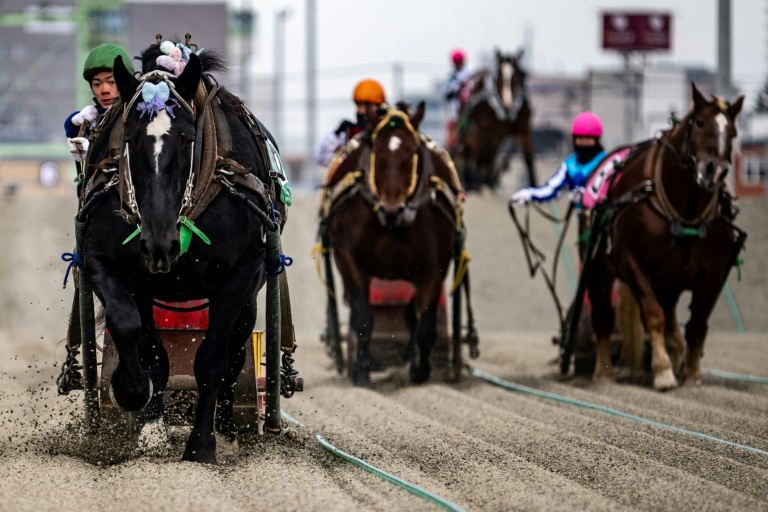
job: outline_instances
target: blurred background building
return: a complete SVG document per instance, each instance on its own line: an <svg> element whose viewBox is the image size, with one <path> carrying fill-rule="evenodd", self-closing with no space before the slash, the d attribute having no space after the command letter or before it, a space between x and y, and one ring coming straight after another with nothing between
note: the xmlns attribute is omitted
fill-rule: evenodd
<svg viewBox="0 0 768 512"><path fill-rule="evenodd" d="M246 0L0 0L0 187L12 181L37 183L45 176L62 175L54 184L69 189L74 168L66 149L62 122L73 111L90 103L90 92L81 75L83 61L91 48L106 41L121 44L134 56L153 42L158 32L166 39L182 39L191 32L193 44L222 51L228 62L228 72L218 75L219 82L246 100L252 111L274 132L295 182L314 186L323 172L311 161L311 152L322 134L354 115L350 92L356 81L367 76L383 82L390 101L427 102L427 114L421 129L442 143L447 110L438 89L449 71L448 65L394 60L347 66L318 66L316 36L318 20L336 5L333 1L295 0L283 7ZM530 69L529 88L535 112L535 146L538 153L561 155L570 149L568 130L574 114L591 108L602 116L606 125L605 146L611 147L634 140L649 138L668 126L671 112L682 116L690 104L690 83L693 79L705 94L718 92L718 69L672 62L660 55L636 60L629 73L618 58L613 66L595 66L578 73L537 72L534 61ZM744 169L750 182L765 189L768 133L768 85L762 110L757 102L747 102L739 123L745 150ZM286 65L287 45L294 46L303 45L302 62ZM475 67L491 59L493 44L485 52L470 56ZM721 42L729 33L708 28ZM731 6L728 0L716 0L718 9ZM299 26L302 34L300 42L290 36ZM520 45L531 51L527 32ZM447 55L447 49L440 47L434 52ZM417 38L413 44L430 44ZM342 44L358 44L341 38ZM721 69L731 64L720 60Z"/></svg>

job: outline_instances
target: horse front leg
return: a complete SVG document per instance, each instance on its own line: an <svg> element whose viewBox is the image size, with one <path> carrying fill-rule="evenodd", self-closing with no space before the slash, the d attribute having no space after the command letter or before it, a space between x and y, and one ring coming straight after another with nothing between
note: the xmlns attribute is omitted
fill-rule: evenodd
<svg viewBox="0 0 768 512"><path fill-rule="evenodd" d="M234 397L238 378L244 366L246 354L245 344L250 341L257 316L256 303L256 296L244 307L235 323L228 350L229 356L227 372L226 376L218 396L215 418L215 428L218 443L223 442L225 447L224 452L229 455L235 455L239 449L237 441L237 431L234 419Z"/></svg>
<svg viewBox="0 0 768 512"><path fill-rule="evenodd" d="M216 439L214 433L214 416L218 399L227 379L228 372L230 337L235 330L234 323L250 298L255 295L255 269L249 265L239 265L209 300L209 325L206 334L195 355L194 370L198 391L198 399L193 427L187 442L182 460L212 464L216 464Z"/></svg>
<svg viewBox="0 0 768 512"><path fill-rule="evenodd" d="M94 255L86 259L86 268L95 292L104 307L107 328L114 342L118 357L118 364L111 376L110 385L110 394L115 404L126 411L137 411L148 405L153 396L153 381L142 367L138 349L142 333L142 319L137 305L130 290L117 276L121 274L112 270L109 265Z"/></svg>
<svg viewBox="0 0 768 512"><path fill-rule="evenodd" d="M685 337L688 351L684 369L684 380L689 381L695 385L701 385L701 359L703 355L703 347L708 331L708 319L713 309L720 290L696 290L692 295L690 309L691 314L685 330Z"/></svg>
<svg viewBox="0 0 768 512"><path fill-rule="evenodd" d="M422 312L419 319L417 331L417 340L419 352L418 361L412 361L409 370L409 376L412 383L418 384L423 383L429 380L431 373L431 365L430 360L431 352L435 342L436 334L437 305L428 305Z"/></svg>
<svg viewBox="0 0 768 512"><path fill-rule="evenodd" d="M357 345L355 366L351 376L352 381L355 386L367 387L371 387L370 372L371 361L370 356L370 344L373 318L371 313L368 295L368 287L355 286L350 292L350 336L356 336Z"/></svg>
<svg viewBox="0 0 768 512"><path fill-rule="evenodd" d="M671 389L677 387L677 381L673 371L672 362L666 348L665 334L666 330L666 321L665 312L653 290L650 281L634 263L629 284L640 310L643 321L650 338L652 354L651 365L653 376L653 388L660 391Z"/></svg>
<svg viewBox="0 0 768 512"><path fill-rule="evenodd" d="M164 422L163 394L168 381L169 371L169 362L167 352L155 328L152 303L147 302L140 302L139 309L142 325L142 333L138 348L141 367L146 370L153 384L154 393L144 410L143 415L144 424L139 435L138 442L139 449L146 454L165 454L170 448L167 432Z"/></svg>
<svg viewBox="0 0 768 512"><path fill-rule="evenodd" d="M529 129L524 137L520 137L520 143L525 162L528 175L529 187L537 187L537 181L535 172L534 159L533 137L531 132Z"/></svg>
<svg viewBox="0 0 768 512"><path fill-rule="evenodd" d="M674 374L680 376L686 357L686 342L682 335L678 324L676 308L681 293L676 291L659 294L659 299L663 307L665 318L665 343Z"/></svg>

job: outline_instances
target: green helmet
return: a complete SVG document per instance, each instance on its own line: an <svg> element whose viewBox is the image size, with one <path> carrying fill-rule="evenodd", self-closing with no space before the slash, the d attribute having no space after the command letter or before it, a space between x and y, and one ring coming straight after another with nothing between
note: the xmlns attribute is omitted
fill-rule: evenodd
<svg viewBox="0 0 768 512"><path fill-rule="evenodd" d="M134 69L131 58L123 48L114 44L101 44L92 50L86 59L83 70L83 76L86 81L91 82L92 78L100 72L112 70L116 56L121 56L124 64L128 71L133 75Z"/></svg>

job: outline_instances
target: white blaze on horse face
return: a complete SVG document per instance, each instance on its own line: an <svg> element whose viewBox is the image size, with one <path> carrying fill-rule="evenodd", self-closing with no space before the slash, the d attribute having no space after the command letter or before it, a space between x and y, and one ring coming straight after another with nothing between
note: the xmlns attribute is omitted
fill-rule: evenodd
<svg viewBox="0 0 768 512"><path fill-rule="evenodd" d="M502 101L505 107L509 108L512 104L513 99L512 96L512 84L511 84L513 73L513 65L508 62L504 62L501 67L500 71L502 76Z"/></svg>
<svg viewBox="0 0 768 512"><path fill-rule="evenodd" d="M724 113L719 113L715 118L718 128L718 157L722 159L726 158L725 152L727 139L727 133L728 119Z"/></svg>
<svg viewBox="0 0 768 512"><path fill-rule="evenodd" d="M169 133L171 126L171 121L170 116L163 110L156 114L152 121L147 125L147 135L155 137L154 151L155 163L155 172L159 174L159 157L162 151L163 145L162 136Z"/></svg>
<svg viewBox="0 0 768 512"><path fill-rule="evenodd" d="M395 152L400 146L402 144L402 140L398 137L396 136L392 136L389 141L388 147L391 152Z"/></svg>

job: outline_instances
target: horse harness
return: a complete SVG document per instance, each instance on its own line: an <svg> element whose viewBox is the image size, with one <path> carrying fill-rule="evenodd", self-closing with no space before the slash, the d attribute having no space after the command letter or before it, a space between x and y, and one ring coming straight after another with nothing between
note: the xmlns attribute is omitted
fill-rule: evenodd
<svg viewBox="0 0 768 512"><path fill-rule="evenodd" d="M493 78L491 72L484 72L482 79L483 87L476 93L471 95L467 103L466 114L462 117L467 120L463 124L467 122L470 115L476 106L484 101L486 101L495 114L498 120L502 122L512 122L516 121L519 113L527 99L525 88L515 88L514 100L509 107L505 107L496 88L493 84Z"/></svg>
<svg viewBox="0 0 768 512"><path fill-rule="evenodd" d="M403 120L406 127L418 144L419 150L413 155L411 165L411 178L402 220L406 226L414 221L417 210L428 204L435 206L451 223L456 231L463 231L463 201L455 191L461 191L460 181L450 158L446 152L424 134L417 133L410 123L406 114L396 110L390 110L378 124L371 134L371 144L364 141L365 134L359 134L337 151L329 166L330 171L327 177L321 210L321 218L328 219L345 201L359 194L371 207L382 225L384 225L384 211L375 181L376 171L376 156L370 147L381 129L397 117ZM343 176L335 185L329 185L340 164L361 147L357 168ZM451 185L435 173L433 159L434 154L439 157L448 165L451 175ZM450 207L450 211L438 198L438 194L444 198ZM419 161L422 161L422 172L419 174Z"/></svg>
<svg viewBox="0 0 768 512"><path fill-rule="evenodd" d="M142 87L150 78L157 77L168 86L174 99L192 114L196 125L195 140L191 144L192 159L179 217L181 223L191 223L203 212L224 187L235 194L234 185L239 185L256 193L265 208L275 199L274 182L268 187L246 168L233 159L232 138L226 115L218 98L218 85L210 74L205 74L201 80L192 103L185 102L176 91L172 80L173 74L160 70L155 70L142 75L135 95L125 104L121 101L111 105L98 124L91 129L90 139L95 140L103 130L111 126L108 157L97 164L92 164L77 178L83 181L83 190L80 199L80 209L84 209L96 191L105 191L113 187L118 187L122 205L121 210L115 212L130 224L141 224L131 178L128 144L124 139L125 123L129 112L141 94ZM266 133L243 103L238 115L250 131L260 150L271 177L279 171L271 167ZM86 161L90 160L91 143Z"/></svg>

